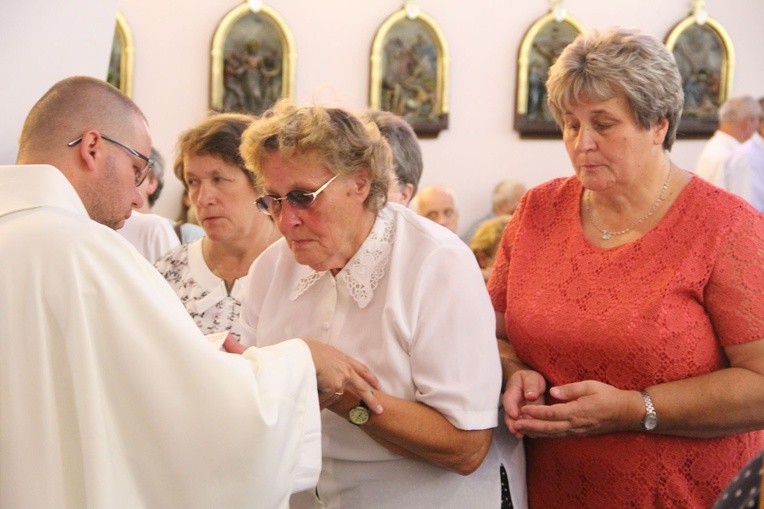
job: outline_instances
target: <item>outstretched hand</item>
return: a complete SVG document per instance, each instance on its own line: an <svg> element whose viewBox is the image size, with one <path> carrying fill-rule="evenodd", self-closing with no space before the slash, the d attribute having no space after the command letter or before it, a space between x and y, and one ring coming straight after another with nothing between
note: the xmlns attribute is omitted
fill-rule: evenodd
<svg viewBox="0 0 764 509"><path fill-rule="evenodd" d="M380 388L379 381L375 375L365 365L328 344L309 338L300 338L309 346L316 371L320 408L325 408L338 401L347 391L354 394L363 399L372 411L376 414L380 414L383 409L381 404L374 394L374 390ZM229 334L223 344L223 348L227 353L242 354L247 349L237 341Z"/></svg>
<svg viewBox="0 0 764 509"><path fill-rule="evenodd" d="M319 400L321 408L326 408L340 399L349 390L365 401L374 414L380 414L383 409L381 404L374 394L374 390L380 388L379 381L367 366L333 347L320 341L308 338L301 338L308 346L312 355L316 370L319 394Z"/></svg>

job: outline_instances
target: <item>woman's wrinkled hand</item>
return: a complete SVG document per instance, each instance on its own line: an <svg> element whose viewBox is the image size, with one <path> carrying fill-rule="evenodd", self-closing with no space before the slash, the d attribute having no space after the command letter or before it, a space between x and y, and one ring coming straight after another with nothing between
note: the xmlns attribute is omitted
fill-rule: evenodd
<svg viewBox="0 0 764 509"><path fill-rule="evenodd" d="M330 345L314 339L306 338L300 338L309 346L316 370L319 394L319 401L321 408L326 408L340 399L347 391L351 391L366 402L373 413L378 414L382 412L382 405L374 395L374 390L380 388L379 381L367 366Z"/></svg>
<svg viewBox="0 0 764 509"><path fill-rule="evenodd" d="M641 397L638 392L622 390L598 381L588 380L550 388L550 397L562 402L550 405L540 404L523 406L518 417L511 422L516 433L533 437L556 437L590 435L635 429L639 422L638 416Z"/></svg>
<svg viewBox="0 0 764 509"><path fill-rule="evenodd" d="M523 416L523 408L529 405L545 405L544 395L546 388L546 381L538 372L530 370L519 370L512 374L507 383L502 399L502 404L505 412L504 419L506 425L509 430L515 437L519 439L523 437L524 433L516 427L516 422Z"/></svg>

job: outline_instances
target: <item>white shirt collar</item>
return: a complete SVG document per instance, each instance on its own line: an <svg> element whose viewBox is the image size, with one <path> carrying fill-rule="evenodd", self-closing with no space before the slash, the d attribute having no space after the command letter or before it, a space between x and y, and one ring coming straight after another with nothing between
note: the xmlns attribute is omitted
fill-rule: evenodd
<svg viewBox="0 0 764 509"><path fill-rule="evenodd" d="M365 308L371 301L379 282L384 276L390 253L395 230L393 215L383 207L379 212L370 233L359 249L337 275L337 279L345 283L351 296L360 308ZM307 266L302 266L290 298L293 302L324 276L331 277L331 273L327 271L318 272Z"/></svg>

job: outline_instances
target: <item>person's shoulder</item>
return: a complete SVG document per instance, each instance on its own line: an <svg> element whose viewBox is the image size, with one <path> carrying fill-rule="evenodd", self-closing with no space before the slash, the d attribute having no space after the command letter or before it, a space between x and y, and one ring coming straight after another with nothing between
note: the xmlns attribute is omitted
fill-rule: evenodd
<svg viewBox="0 0 764 509"><path fill-rule="evenodd" d="M559 177L549 180L530 189L534 194L545 193L555 193L568 190L575 188L578 182L577 178L573 176L567 176L563 177Z"/></svg>
<svg viewBox="0 0 764 509"><path fill-rule="evenodd" d="M144 213L134 210L126 221L132 223L141 228L149 230L174 231L172 224L167 218L153 213Z"/></svg>
<svg viewBox="0 0 764 509"><path fill-rule="evenodd" d="M706 160L710 160L714 161L727 156L738 147L742 144L734 137L724 132L717 130L713 135L706 143L703 147L699 156L699 162Z"/></svg>
<svg viewBox="0 0 764 509"><path fill-rule="evenodd" d="M727 166L732 166L737 164L746 163L751 159L760 158L764 151L764 138L758 133L754 133L754 135L735 149L727 162Z"/></svg>
<svg viewBox="0 0 764 509"><path fill-rule="evenodd" d="M416 272L426 267L437 267L474 266L478 270L474 255L468 245L452 231L428 219L417 214L411 210L396 204L388 204L380 214L390 214L395 228L392 239L393 259L392 263L406 263L407 270Z"/></svg>
<svg viewBox="0 0 764 509"><path fill-rule="evenodd" d="M526 202L528 205L539 206L545 204L549 206L558 206L561 202L578 196L580 192L581 186L577 178L573 176L567 177L560 177L550 180L532 188L526 194Z"/></svg>
<svg viewBox="0 0 764 509"><path fill-rule="evenodd" d="M293 256L285 238L281 237L270 245L255 259L250 268L249 273L257 272L259 278L266 275L275 276L276 270L282 269L287 266L294 270L298 265Z"/></svg>
<svg viewBox="0 0 764 509"><path fill-rule="evenodd" d="M161 271L161 267L165 266L169 264L180 262L186 263L188 256L188 251L190 244L182 244L178 245L163 255L155 262L155 266ZM201 242L199 240L194 242Z"/></svg>
<svg viewBox="0 0 764 509"><path fill-rule="evenodd" d="M85 260L87 264L111 264L121 260L134 257L141 258L128 241L112 229L75 212L51 207L41 207L14 221L13 231L16 237L16 242L28 249L44 250L49 253L48 260L53 264L63 266Z"/></svg>
<svg viewBox="0 0 764 509"><path fill-rule="evenodd" d="M395 225L395 237L405 236L408 241L418 243L417 249L422 249L429 244L433 247L444 246L466 247L465 243L453 232L429 219L418 214L412 210L395 203L388 203L381 212L382 215L389 214L392 221Z"/></svg>
<svg viewBox="0 0 764 509"><path fill-rule="evenodd" d="M687 196L683 205L684 209L684 215L701 219L705 229L713 228L725 230L737 224L752 221L764 221L764 215L758 211L742 198L708 182L697 175L693 175L685 190Z"/></svg>
<svg viewBox="0 0 764 509"><path fill-rule="evenodd" d="M33 229L40 233L44 233L46 242L62 246L71 243L78 245L89 244L102 244L121 243L123 239L114 230L87 217L67 210L49 207L40 207L32 212L29 217L30 221L24 227L26 232L31 235Z"/></svg>

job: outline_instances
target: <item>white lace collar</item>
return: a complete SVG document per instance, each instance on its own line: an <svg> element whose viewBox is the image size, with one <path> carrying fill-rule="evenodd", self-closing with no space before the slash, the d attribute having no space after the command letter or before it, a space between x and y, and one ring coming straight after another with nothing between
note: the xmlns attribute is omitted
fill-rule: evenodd
<svg viewBox="0 0 764 509"><path fill-rule="evenodd" d="M344 282L347 286L350 294L360 308L365 308L373 298L374 292L379 282L384 276L390 253L395 229L393 214L386 208L382 208L379 212L370 233L356 253L337 275L337 279ZM332 277L330 272L326 271L318 272L307 266L302 266L290 298L293 302L324 276Z"/></svg>

